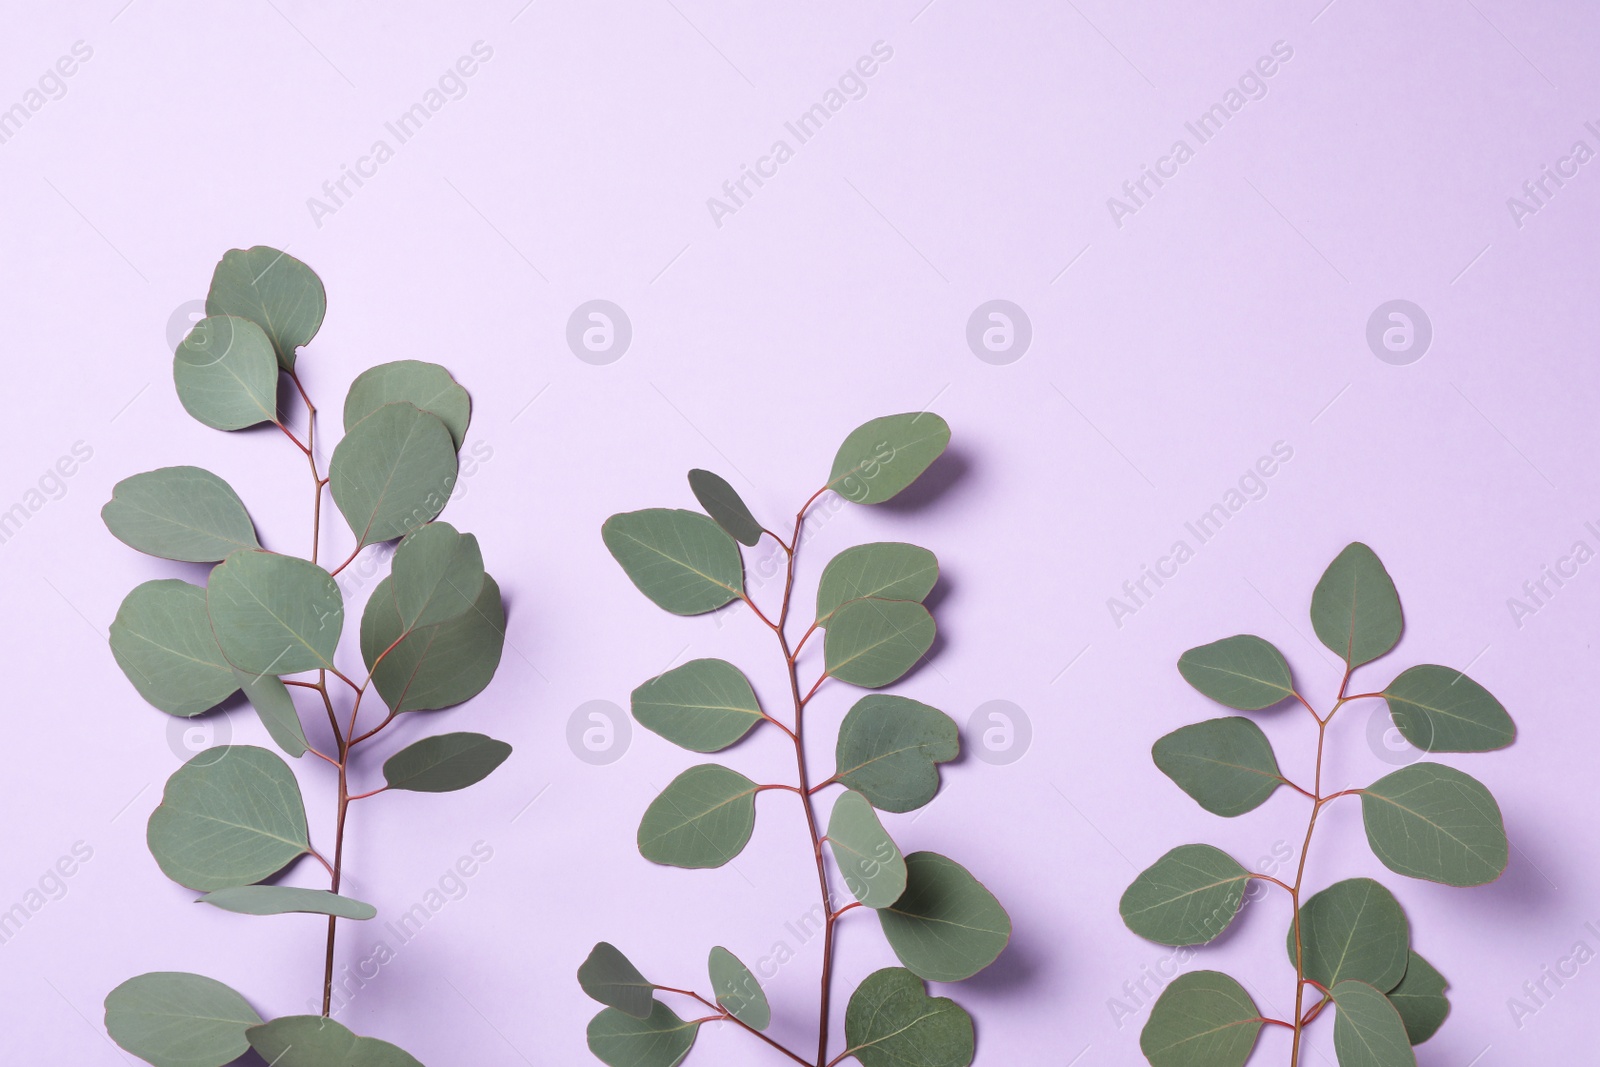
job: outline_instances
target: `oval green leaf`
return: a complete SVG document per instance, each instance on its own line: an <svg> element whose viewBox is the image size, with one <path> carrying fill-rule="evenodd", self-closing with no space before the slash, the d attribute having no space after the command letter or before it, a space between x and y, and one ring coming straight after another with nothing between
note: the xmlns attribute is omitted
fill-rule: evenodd
<svg viewBox="0 0 1600 1067"><path fill-rule="evenodd" d="M105 1026L111 1038L123 1049L157 1067L223 1067L250 1050L245 1031L261 1022L259 1014L232 988L213 979L187 972L152 972L125 981L110 992L105 999Z"/></svg>
<svg viewBox="0 0 1600 1067"><path fill-rule="evenodd" d="M234 668L233 672L236 681L243 690L270 737L290 758L299 758L307 751L308 743L297 710L285 684L276 675L266 674L257 675Z"/></svg>
<svg viewBox="0 0 1600 1067"><path fill-rule="evenodd" d="M751 971L731 951L716 945L709 953L708 968L715 1001L745 1024L757 1030L765 1030L771 1021L771 1009L764 991Z"/></svg>
<svg viewBox="0 0 1600 1067"><path fill-rule="evenodd" d="M110 627L110 647L118 665L142 697L155 707L174 716L191 717L215 707L240 687L215 638L206 610L206 590L174 578L148 581L134 588L124 599Z"/></svg>
<svg viewBox="0 0 1600 1067"><path fill-rule="evenodd" d="M939 570L936 556L929 550L905 543L885 542L864 544L847 549L832 558L823 570L817 594L816 618L818 625L826 626L827 621L838 608L849 601L869 597L891 600L923 601L937 582Z"/></svg>
<svg viewBox="0 0 1600 1067"><path fill-rule="evenodd" d="M1450 1006L1445 994L1448 984L1442 975L1422 957L1413 951L1409 955L1409 960L1405 975L1401 982L1386 995L1401 1017L1410 1043L1415 1045L1425 1042L1435 1034L1449 1014Z"/></svg>
<svg viewBox="0 0 1600 1067"><path fill-rule="evenodd" d="M907 884L907 868L902 854L885 830L872 806L862 794L847 790L834 803L827 829L827 838L847 887L858 901L869 908L880 909L895 903L905 891Z"/></svg>
<svg viewBox="0 0 1600 1067"><path fill-rule="evenodd" d="M910 671L931 648L935 635L935 622L921 603L864 598L848 602L833 613L826 632L824 655L827 675L866 688L880 688L893 683Z"/></svg>
<svg viewBox="0 0 1600 1067"><path fill-rule="evenodd" d="M1330 991L1335 1007L1334 1044L1339 1067L1415 1067L1416 1061L1404 1024L1395 1008L1379 990L1364 982L1350 979L1336 984Z"/></svg>
<svg viewBox="0 0 1600 1067"><path fill-rule="evenodd" d="M855 504L877 504L889 500L909 486L943 453L950 439L950 428L941 417L931 412L916 412L877 418L862 425L848 435L836 455L827 486Z"/></svg>
<svg viewBox="0 0 1600 1067"><path fill-rule="evenodd" d="M352 427L335 448L329 464L329 486L332 497L362 546L397 538L434 519L447 504L456 480L458 459L449 430L438 417L405 401L384 405Z"/></svg>
<svg viewBox="0 0 1600 1067"><path fill-rule="evenodd" d="M253 1027L246 1033L252 1048L274 1067L424 1067L419 1061L395 1045L374 1038L358 1036L333 1020L319 1016L284 1016L260 1026Z"/></svg>
<svg viewBox="0 0 1600 1067"><path fill-rule="evenodd" d="M1008 914L990 892L960 864L933 852L916 852L905 857L907 889L893 905L876 911L884 933L902 964L926 980L948 982L965 980L993 962L1008 943L1012 927Z"/></svg>
<svg viewBox="0 0 1600 1067"><path fill-rule="evenodd" d="M974 1056L974 1032L971 1017L951 999L929 997L920 978L903 968L884 968L869 975L854 991L847 1006L845 1024L847 1048L844 1054L853 1056L865 1067L968 1067Z"/></svg>
<svg viewBox="0 0 1600 1067"><path fill-rule="evenodd" d="M931 801L939 789L938 764L955 759L959 752L958 725L945 713L919 702L896 695L873 693L859 699L843 719L837 739L835 780L865 796L877 809L893 812L908 812Z"/></svg>
<svg viewBox="0 0 1600 1067"><path fill-rule="evenodd" d="M257 323L269 338L276 359L285 371L293 369L298 348L313 340L321 326L326 308L326 295L321 280L306 264L280 251L264 246L255 246L247 250L233 249L226 252L214 271L206 303L207 315L238 315Z"/></svg>
<svg viewBox="0 0 1600 1067"><path fill-rule="evenodd" d="M477 733L456 732L424 738L405 747L384 762L383 773L389 788L422 792L448 792L465 788L483 780L508 758L512 750L509 744Z"/></svg>
<svg viewBox="0 0 1600 1067"><path fill-rule="evenodd" d="M609 1067L673 1067L682 1062L692 1048L700 1023L682 1019L663 1004L653 1001L647 1018L639 1019L612 1008L605 1009L591 1020L587 1029L587 1043L591 1052Z"/></svg>
<svg viewBox="0 0 1600 1067"><path fill-rule="evenodd" d="M364 660L373 674L373 683L386 704L397 713L441 709L463 702L483 691L496 672L505 641L505 612L497 582L486 574L474 608L459 617L404 633L389 577L384 578L374 590L363 613L360 642Z"/></svg>
<svg viewBox="0 0 1600 1067"><path fill-rule="evenodd" d="M1515 739L1515 726L1507 712L1494 696L1462 672L1436 665L1417 665L1403 672L1382 692L1398 729L1411 745L1428 752L1485 752L1505 747Z"/></svg>
<svg viewBox="0 0 1600 1067"><path fill-rule="evenodd" d="M1193 687L1211 699L1237 710L1261 710L1277 704L1293 695L1293 680L1287 661L1276 647L1258 636L1242 634L1190 649L1181 656L1178 665L1180 673Z"/></svg>
<svg viewBox="0 0 1600 1067"><path fill-rule="evenodd" d="M1222 850L1204 844L1188 844L1172 849L1141 873L1123 894L1119 907L1123 920L1131 931L1149 940L1172 946L1187 946L1207 943L1216 938L1231 924L1241 908L1250 873Z"/></svg>
<svg viewBox="0 0 1600 1067"><path fill-rule="evenodd" d="M477 540L472 534L461 534L446 522L430 522L406 536L395 549L391 563L392 593L405 631L455 618L471 610L481 591L484 580L483 560Z"/></svg>
<svg viewBox="0 0 1600 1067"><path fill-rule="evenodd" d="M1335 883L1306 900L1301 909L1300 939L1305 951L1304 975L1328 989L1347 978L1362 981L1386 991L1399 983L1406 972L1409 956L1409 928L1404 912L1392 894L1380 884L1368 878L1354 878ZM1294 922L1290 921L1287 936L1287 949L1292 966L1297 958Z"/></svg>
<svg viewBox="0 0 1600 1067"><path fill-rule="evenodd" d="M603 524L602 537L608 549L640 591L660 607L677 615L697 615L720 608L743 594L743 563L736 542L709 517L687 510L656 508L614 515Z"/></svg>
<svg viewBox="0 0 1600 1067"><path fill-rule="evenodd" d="M756 783L724 766L705 764L686 769L646 808L637 833L638 848L644 857L656 863L685 868L712 868L724 865L741 851L750 838L754 825Z"/></svg>
<svg viewBox="0 0 1600 1067"><path fill-rule="evenodd" d="M647 1019L652 1012L654 984L648 981L622 952L608 942L598 942L578 970L577 977L583 991L597 1001L637 1019Z"/></svg>
<svg viewBox="0 0 1600 1067"><path fill-rule="evenodd" d="M702 469L692 469L688 475L689 484L697 500L713 520L740 543L753 547L760 541L763 529L735 489L719 475Z"/></svg>
<svg viewBox="0 0 1600 1067"><path fill-rule="evenodd" d="M260 547L254 527L242 501L228 483L216 475L199 467L177 466L157 469L124 479L114 486L111 500L102 508L101 517L112 534L131 547L158 557L187 562L215 562L240 549Z"/></svg>
<svg viewBox="0 0 1600 1067"><path fill-rule="evenodd" d="M634 717L648 729L679 746L702 753L720 751L741 739L764 717L753 690L744 674L732 664L720 659L695 659L641 684L630 696Z"/></svg>
<svg viewBox="0 0 1600 1067"><path fill-rule="evenodd" d="M1402 610L1393 581L1372 549L1359 542L1353 542L1342 551L1328 567L1315 588L1311 606L1311 619L1318 638L1353 668L1376 659L1391 650L1400 638L1403 628Z"/></svg>
<svg viewBox="0 0 1600 1067"><path fill-rule="evenodd" d="M1361 791L1363 817L1369 844L1381 862L1397 873L1460 887L1481 885L1494 881L1505 869L1508 859L1508 844L1499 807L1490 792L1474 778L1451 767L1422 761L1391 773Z"/></svg>
<svg viewBox="0 0 1600 1067"><path fill-rule="evenodd" d="M1140 1047L1152 1067L1241 1067L1249 1057L1264 1020L1253 1001L1237 981L1219 972L1204 970L1182 974L1167 985L1151 1009L1150 1017L1140 1035Z"/></svg>
<svg viewBox="0 0 1600 1067"><path fill-rule="evenodd" d="M342 630L344 612L340 588L326 570L304 559L258 550L236 552L212 571L206 592L207 609L216 639L228 661L235 667L253 674L288 674L334 666L332 658Z"/></svg>
<svg viewBox="0 0 1600 1067"><path fill-rule="evenodd" d="M377 910L370 904L323 890L274 885L247 885L224 888L205 894L198 901L235 913L261 916L294 913L320 914L355 920L367 920L376 916Z"/></svg>
<svg viewBox="0 0 1600 1067"><path fill-rule="evenodd" d="M200 320L178 346L174 358L174 382L180 401L187 412L203 424L222 430L236 430L276 420L278 366L267 337L254 323L239 317L217 316Z"/></svg>
<svg viewBox="0 0 1600 1067"><path fill-rule="evenodd" d="M1257 724L1243 717L1233 716L1209 720L1183 727L1157 740L1151 753L1157 766L1208 812L1225 817L1235 817L1262 805L1283 782L1270 742Z"/></svg>
<svg viewBox="0 0 1600 1067"><path fill-rule="evenodd" d="M437 364L413 360L401 360L372 367L360 374L349 387L343 411L344 428L347 433L364 418L389 403L406 402L439 418L449 430L455 450L459 451L470 421L471 403L468 392L457 383L445 368Z"/></svg>

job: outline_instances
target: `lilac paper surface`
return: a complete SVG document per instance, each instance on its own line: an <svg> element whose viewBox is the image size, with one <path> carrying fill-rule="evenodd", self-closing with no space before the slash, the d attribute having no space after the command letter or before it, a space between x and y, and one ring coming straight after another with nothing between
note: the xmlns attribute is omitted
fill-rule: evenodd
<svg viewBox="0 0 1600 1067"><path fill-rule="evenodd" d="M1512 711L1521 733L1506 753L1444 757L1496 792L1515 850L1496 885L1462 891L1389 875L1368 851L1353 802L1329 809L1310 856L1308 884L1377 875L1406 905L1416 946L1451 980L1452 1015L1419 1062L1454 1067L1579 1062L1591 1055L1600 964L1575 962L1575 946L1600 949L1592 800L1600 519L1595 463L1594 250L1600 227L1596 12L1576 3L984 4L946 0L772 8L709 3L215 4L110 1L15 10L0 43L0 186L9 207L0 278L10 373L3 480L8 750L0 908L23 908L0 949L5 1063L122 1063L100 1027L105 992L147 969L196 970L231 983L267 1015L308 1011L319 988L323 924L309 917L247 918L195 907L147 855L143 824L195 737L138 699L105 648L106 625L133 584L200 570L144 558L111 539L96 515L117 479L160 465L199 463L239 488L270 547L308 550L305 461L277 434L212 432L185 416L172 391L169 358L222 251L263 242L290 250L326 280L329 316L300 363L332 443L347 382L369 364L406 357L445 362L474 396L470 471L445 518L477 535L510 605L508 648L493 687L463 708L402 722L380 752L442 728L488 731L517 748L503 769L467 793L363 801L351 818L347 891L380 907L377 923L342 925L340 962L369 976L337 1017L437 1064L588 1063L575 969L595 940L612 940L659 982L703 986L706 950L726 944L764 975L780 1040L811 1046L819 952L799 931L815 900L807 840L791 797L764 793L750 849L714 873L658 869L636 855L633 827L650 797L694 758L617 716L604 764L582 742L639 682L682 658L715 654L749 666L761 696L782 704L780 661L749 613L678 620L640 598L601 546L599 524L615 510L692 505L685 470L718 469L771 526L824 481L837 441L866 417L932 406L952 423L954 446L913 506L827 511L802 560L802 604L830 554L865 539L910 539L941 557L938 654L897 689L956 716L968 751L925 813L885 819L903 848L947 851L982 877L1011 911L1016 937L994 969L950 992L978 1019L979 1064L1134 1065L1149 999L1177 971L1210 966L1240 975L1267 1011L1287 1012L1286 902L1269 895L1215 946L1190 956L1140 941L1117 920L1117 897L1138 870L1186 839L1217 843L1245 862L1294 863L1305 803L1288 791L1232 822L1207 816L1154 769L1148 747L1163 732L1217 713L1174 669L1183 649L1239 631L1274 640L1323 708L1340 677L1306 618L1315 578L1347 541L1372 544L1399 584L1408 626L1398 650L1357 677L1369 689L1418 661L1466 667ZM1363 784L1415 755L1390 745L1373 701L1345 709L1331 731L1330 779ZM843 923L836 1027L847 987L892 958L870 916ZM612 301L632 325L626 351L592 352L568 321L590 300ZM1290 776L1307 775L1311 724L1290 709L1258 715ZM694 1063L786 1063L732 1027L706 1027ZM793 763L775 734L729 754L752 777L789 775ZM202 741L267 742L248 708L203 721ZM317 841L331 838L330 783L306 760L302 772ZM814 705L818 765L852 694L830 686ZM1287 1035L1269 1027L1253 1063L1283 1062ZM1304 1062L1332 1062L1331 1027L1321 1024ZM341 577L356 604L376 580L358 565ZM330 509L325 552L340 559L349 537Z"/></svg>

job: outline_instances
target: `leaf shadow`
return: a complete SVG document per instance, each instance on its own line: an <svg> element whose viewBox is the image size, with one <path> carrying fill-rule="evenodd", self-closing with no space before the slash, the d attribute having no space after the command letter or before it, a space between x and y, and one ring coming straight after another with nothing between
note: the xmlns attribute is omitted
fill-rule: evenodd
<svg viewBox="0 0 1600 1067"><path fill-rule="evenodd" d="M1029 942L1016 938L1015 933L994 963L960 984L994 994L1011 995L1032 984L1041 969L1043 957Z"/></svg>
<svg viewBox="0 0 1600 1067"><path fill-rule="evenodd" d="M1530 850L1541 851L1541 842L1531 834L1518 834L1511 821L1507 819L1507 836L1511 844L1510 857L1506 870L1496 881L1475 890L1475 895L1481 895L1493 902L1488 907L1511 910L1497 913L1531 915L1542 914L1546 906L1555 902L1560 895L1558 887L1530 854Z"/></svg>
<svg viewBox="0 0 1600 1067"><path fill-rule="evenodd" d="M965 449L949 448L918 478L907 488L889 500L875 506L891 513L902 514L927 507L969 476L975 464Z"/></svg>
<svg viewBox="0 0 1600 1067"><path fill-rule="evenodd" d="M239 1058L224 1066L226 1067L269 1067L268 1062L258 1053L252 1049Z"/></svg>

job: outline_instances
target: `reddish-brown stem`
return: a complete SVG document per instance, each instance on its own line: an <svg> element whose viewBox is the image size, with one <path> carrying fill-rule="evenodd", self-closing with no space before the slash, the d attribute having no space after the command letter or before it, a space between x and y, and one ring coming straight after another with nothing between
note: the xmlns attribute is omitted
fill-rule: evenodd
<svg viewBox="0 0 1600 1067"><path fill-rule="evenodd" d="M656 986L657 991L674 993L689 997L718 1013L710 1019L729 1021L735 1023L783 1054L806 1067L812 1067L809 1063L797 1054L764 1033L747 1024L719 1005L707 999L694 991L670 987Z"/></svg>
<svg viewBox="0 0 1600 1067"><path fill-rule="evenodd" d="M767 617L747 594L740 593L740 598L768 628L776 631L779 627Z"/></svg>
<svg viewBox="0 0 1600 1067"><path fill-rule="evenodd" d="M778 728L792 739L794 736L793 732L788 726L772 716L763 713L763 719Z"/></svg>
<svg viewBox="0 0 1600 1067"><path fill-rule="evenodd" d="M390 786L385 786L363 793L350 795L347 799L350 801L365 799L379 794L387 790Z"/></svg>
<svg viewBox="0 0 1600 1067"><path fill-rule="evenodd" d="M1278 886L1293 895L1295 891L1293 887L1286 883L1272 876L1260 873L1254 873L1247 876L1253 879L1267 882Z"/></svg>
<svg viewBox="0 0 1600 1067"><path fill-rule="evenodd" d="M274 419L274 425L276 425L300 451L309 457L312 455L310 448L304 443L290 430L280 421Z"/></svg>
<svg viewBox="0 0 1600 1067"><path fill-rule="evenodd" d="M819 792L824 788L839 781L836 776L817 783L808 790L809 795L814 795Z"/></svg>
<svg viewBox="0 0 1600 1067"><path fill-rule="evenodd" d="M358 557L365 545L359 543L348 557L341 563L330 571L330 576L336 576Z"/></svg>
<svg viewBox="0 0 1600 1067"><path fill-rule="evenodd" d="M1359 795L1365 791L1358 789L1347 789L1322 797L1318 801L1319 805L1325 805L1336 799L1346 796Z"/></svg>
<svg viewBox="0 0 1600 1067"><path fill-rule="evenodd" d="M1315 800L1317 799L1316 795L1284 777L1279 776L1280 781L1308 798Z"/></svg>
<svg viewBox="0 0 1600 1067"><path fill-rule="evenodd" d="M825 671L823 674L818 677L810 689L800 701L802 707L809 702L829 676Z"/></svg>
<svg viewBox="0 0 1600 1067"><path fill-rule="evenodd" d="M317 684L298 680L285 678L281 679L286 686L296 686L311 689L318 689Z"/></svg>
<svg viewBox="0 0 1600 1067"><path fill-rule="evenodd" d="M325 867L330 876L334 873L334 868L318 850L313 848L309 850L309 854Z"/></svg>
<svg viewBox="0 0 1600 1067"><path fill-rule="evenodd" d="M861 902L857 901L845 905L834 912L831 917L835 922L842 915L851 910L862 906Z"/></svg>
<svg viewBox="0 0 1600 1067"><path fill-rule="evenodd" d="M1293 932L1295 949L1296 987L1290 1067L1298 1067L1302 1034L1307 1021L1304 1005L1304 995L1306 982L1302 925L1301 896L1307 859L1317 819L1325 801L1321 794L1321 785L1327 725L1343 702L1350 675L1348 665L1339 689L1339 701L1326 717L1321 717L1306 703L1307 709L1318 722L1318 734L1313 792L1313 803L1291 893L1293 909Z"/></svg>
<svg viewBox="0 0 1600 1067"><path fill-rule="evenodd" d="M793 654L797 658L812 634L816 632L819 627L818 622L813 622L804 633L799 641L794 647Z"/></svg>
<svg viewBox="0 0 1600 1067"><path fill-rule="evenodd" d="M1266 1017L1259 1017L1257 1021L1266 1024L1276 1025L1293 1030L1294 1028L1293 1024L1282 1020Z"/></svg>
<svg viewBox="0 0 1600 1067"><path fill-rule="evenodd" d="M376 726L357 737L351 741L352 746L359 744L372 737L390 724L396 717L395 711L390 711L386 718Z"/></svg>
<svg viewBox="0 0 1600 1067"><path fill-rule="evenodd" d="M768 790L784 790L800 794L801 790L795 786L787 784L777 783L767 784L757 785L755 790L757 793Z"/></svg>

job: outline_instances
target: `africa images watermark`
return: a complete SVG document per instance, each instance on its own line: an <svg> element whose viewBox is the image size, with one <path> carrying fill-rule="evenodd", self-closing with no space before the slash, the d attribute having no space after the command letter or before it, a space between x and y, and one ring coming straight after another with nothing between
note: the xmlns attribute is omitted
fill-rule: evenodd
<svg viewBox="0 0 1600 1067"><path fill-rule="evenodd" d="M4 545L14 538L28 521L48 504L63 498L68 493L68 482L94 455L93 448L82 439L73 443L69 451L44 470L34 485L25 490L17 501L0 513L0 545Z"/></svg>
<svg viewBox="0 0 1600 1067"><path fill-rule="evenodd" d="M1517 1030L1524 1029L1528 1019L1536 1015L1552 1001L1569 982L1579 977L1582 968L1596 957L1596 951L1587 940L1578 939L1569 952L1541 968L1537 977L1524 982L1520 995L1507 998L1506 1007ZM1586 921L1582 930L1600 941L1600 930L1594 921Z"/></svg>
<svg viewBox="0 0 1600 1067"><path fill-rule="evenodd" d="M61 856L42 873L33 885L28 888L16 902L0 914L0 946L9 943L35 915L51 903L64 899L69 890L68 882L94 855L93 847L79 839L70 848L69 853Z"/></svg>
<svg viewBox="0 0 1600 1067"><path fill-rule="evenodd" d="M1562 588L1579 575L1581 567L1596 556L1596 551L1586 539L1581 538L1574 541L1568 550L1549 563L1541 566L1539 575L1522 583L1521 596L1508 597L1505 605L1516 628L1521 631L1527 618L1534 615L1547 606ZM1584 524L1585 531L1600 545L1600 529L1593 520Z"/></svg>
<svg viewBox="0 0 1600 1067"><path fill-rule="evenodd" d="M1596 157L1596 150L1585 140L1580 138L1574 141L1567 153L1557 158L1554 163L1541 166L1539 175L1522 183L1520 196L1514 195L1506 199L1506 206L1517 230L1523 229L1529 218L1539 213L1569 181L1577 177L1585 164ZM1585 130L1600 143L1600 127L1592 120L1584 123Z"/></svg>
<svg viewBox="0 0 1600 1067"><path fill-rule="evenodd" d="M61 56L37 78L34 85L23 92L16 102L0 111L0 145L6 144L19 133L25 124L49 103L64 98L68 91L68 82L94 54L94 48L81 39L72 44L68 53Z"/></svg>

